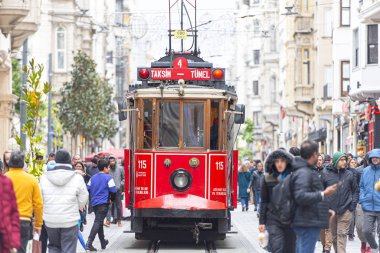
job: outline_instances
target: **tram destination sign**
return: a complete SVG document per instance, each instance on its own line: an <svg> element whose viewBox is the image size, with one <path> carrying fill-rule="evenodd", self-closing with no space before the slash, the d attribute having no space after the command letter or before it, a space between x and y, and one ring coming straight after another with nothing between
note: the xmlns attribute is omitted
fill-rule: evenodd
<svg viewBox="0 0 380 253"><path fill-rule="evenodd" d="M176 57L173 62L172 68L162 67L164 68L138 68L138 80L179 80L181 79L186 80L203 81L207 81L215 79L215 75L213 75L213 69L201 67L202 68L189 68L187 59L183 57ZM218 73L220 74L218 80L223 77L223 73Z"/></svg>
<svg viewBox="0 0 380 253"><path fill-rule="evenodd" d="M211 70L209 69L185 68L187 69L156 68L152 68L151 71L151 79L154 80L178 80L182 79L187 80L211 80Z"/></svg>

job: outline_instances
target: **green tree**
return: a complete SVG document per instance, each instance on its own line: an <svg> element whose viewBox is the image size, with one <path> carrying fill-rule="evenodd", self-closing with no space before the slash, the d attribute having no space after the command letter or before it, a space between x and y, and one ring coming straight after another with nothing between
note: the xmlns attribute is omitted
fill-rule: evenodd
<svg viewBox="0 0 380 253"><path fill-rule="evenodd" d="M114 111L112 100L112 89L106 80L100 77L96 70L96 63L85 52L79 51L74 57L74 62L71 73L71 81L65 83L62 92L62 99L61 108L59 115L64 130L69 132L76 140L78 135L84 136L88 140L92 141L98 138L104 139L113 137L116 133L116 122L113 117ZM78 146L75 140L75 149Z"/></svg>
<svg viewBox="0 0 380 253"><path fill-rule="evenodd" d="M40 127L44 109L47 98L47 94L51 91L51 86L48 82L42 83L41 79L44 68L43 64L36 64L34 59L30 60L28 65L24 66L23 69L27 76L26 82L26 86L23 90L23 94L22 99L26 100L26 123L23 125L22 132L26 134L28 141L28 147L23 147L20 136L16 136L16 141L23 149L27 150L26 157L26 161L28 165L28 172L38 178L43 174L43 162L37 160L37 156L43 155L42 146L43 148L42 135Z"/></svg>
<svg viewBox="0 0 380 253"><path fill-rule="evenodd" d="M244 123L244 129L242 133L242 138L245 142L250 143L252 143L254 139L254 132L253 134L254 125L253 121L251 119L247 118Z"/></svg>
<svg viewBox="0 0 380 253"><path fill-rule="evenodd" d="M18 114L20 113L20 102L19 102L22 95L22 72L20 64L18 60L14 58L12 58L12 93L18 97L18 102L15 106L15 109Z"/></svg>

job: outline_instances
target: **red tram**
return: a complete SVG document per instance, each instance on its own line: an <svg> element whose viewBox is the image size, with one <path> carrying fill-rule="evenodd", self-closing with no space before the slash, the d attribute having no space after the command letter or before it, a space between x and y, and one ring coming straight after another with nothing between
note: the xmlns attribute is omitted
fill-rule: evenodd
<svg viewBox="0 0 380 253"><path fill-rule="evenodd" d="M131 228L137 239L156 240L169 240L181 237L199 240L211 240L224 239L231 226L231 212L237 206L237 152L233 148L236 137L234 125L244 123L244 106L236 104L237 98L234 88L225 84L224 69L214 68L212 64L193 54L171 54L151 63L151 68L137 68L138 78L141 83L130 87L126 100L119 102L119 120L127 120L130 140L130 148L125 150L125 173L126 177L125 192L126 205L131 211Z"/></svg>

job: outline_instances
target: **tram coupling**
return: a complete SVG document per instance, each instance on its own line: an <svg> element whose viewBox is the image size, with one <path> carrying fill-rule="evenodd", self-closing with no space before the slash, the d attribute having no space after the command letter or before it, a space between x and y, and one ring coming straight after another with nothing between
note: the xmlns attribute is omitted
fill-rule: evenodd
<svg viewBox="0 0 380 253"><path fill-rule="evenodd" d="M213 229L212 228L212 223L208 223L198 222L200 223L195 223L195 227L192 229L193 237L195 240L196 244L200 243L199 242L200 229L207 230Z"/></svg>

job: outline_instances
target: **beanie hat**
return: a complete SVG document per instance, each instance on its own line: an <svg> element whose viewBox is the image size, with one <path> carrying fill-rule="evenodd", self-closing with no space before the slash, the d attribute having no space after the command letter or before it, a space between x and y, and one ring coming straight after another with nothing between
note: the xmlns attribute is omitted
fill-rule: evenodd
<svg viewBox="0 0 380 253"><path fill-rule="evenodd" d="M67 151L63 149L61 149L56 152L55 159L56 163L65 164L71 164L71 160L70 153Z"/></svg>
<svg viewBox="0 0 380 253"><path fill-rule="evenodd" d="M12 168L23 168L25 164L24 159L25 161L25 154L21 151L13 151L11 154L11 156L9 162L9 167Z"/></svg>
<svg viewBox="0 0 380 253"><path fill-rule="evenodd" d="M332 160L333 160L333 165L335 168L338 162L342 157L346 157L345 153L341 152L338 152L334 153Z"/></svg>
<svg viewBox="0 0 380 253"><path fill-rule="evenodd" d="M91 159L91 162L95 164L97 164L98 160L95 156L94 158Z"/></svg>

